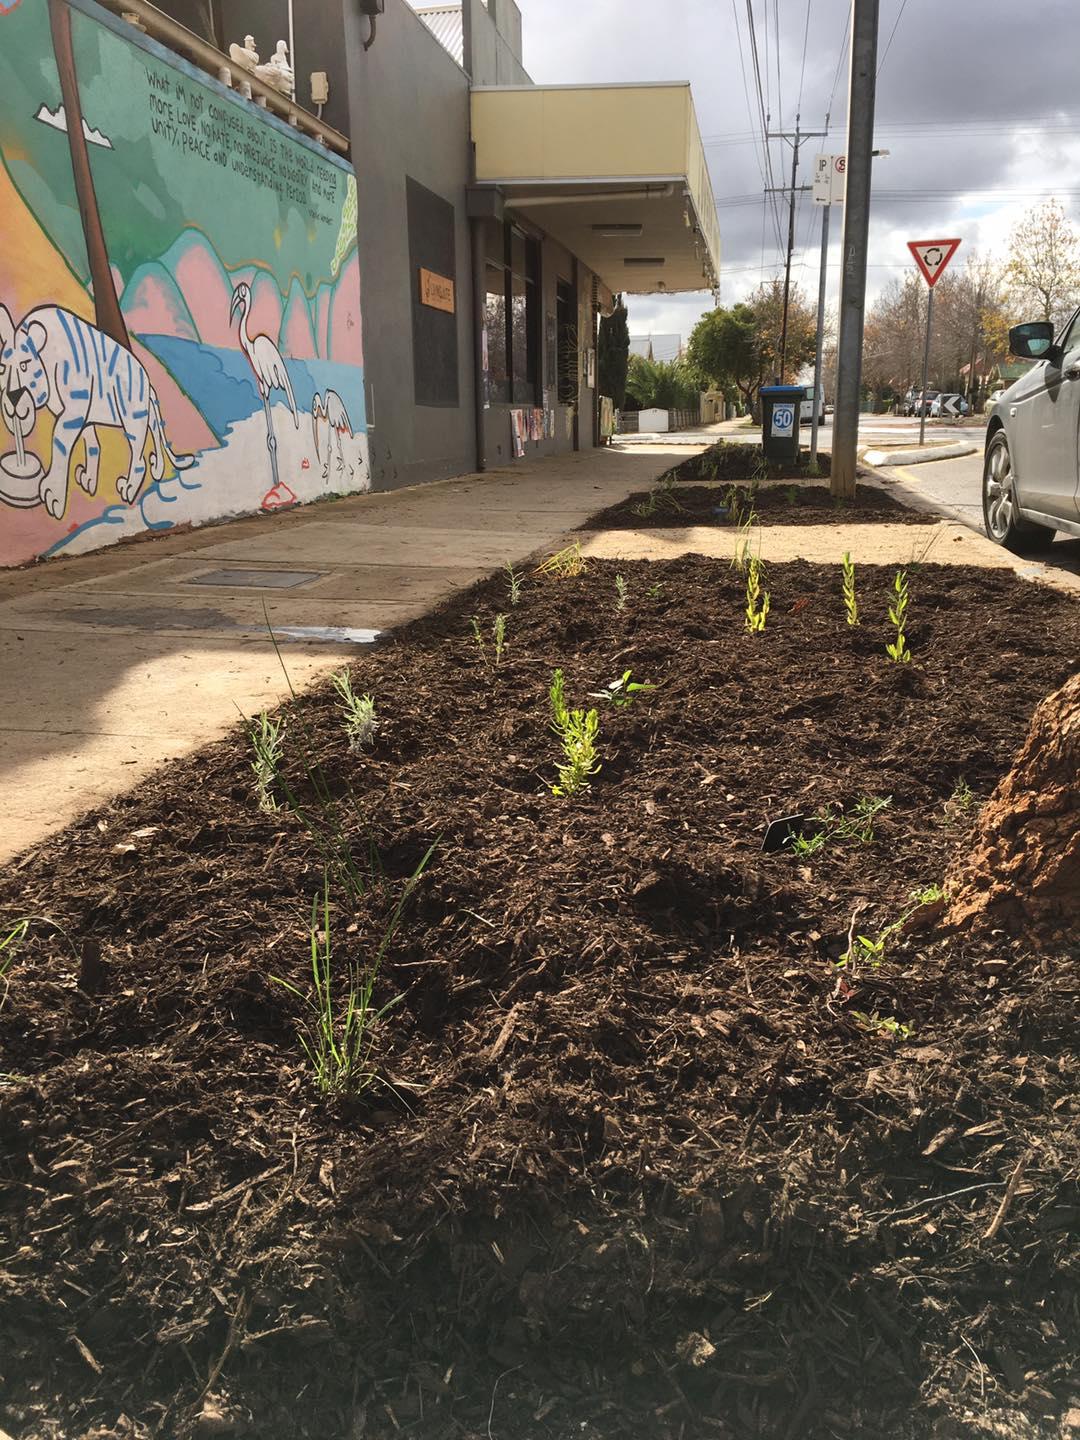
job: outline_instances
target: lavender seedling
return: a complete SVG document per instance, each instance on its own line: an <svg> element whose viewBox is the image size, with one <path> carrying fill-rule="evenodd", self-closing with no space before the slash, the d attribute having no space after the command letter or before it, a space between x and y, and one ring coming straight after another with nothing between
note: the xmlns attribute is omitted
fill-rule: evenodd
<svg viewBox="0 0 1080 1440"><path fill-rule="evenodd" d="M331 679L339 698L350 750L359 751L373 744L379 725L376 715L374 699L371 695L356 696L352 689L349 675L346 669L333 674Z"/></svg>
<svg viewBox="0 0 1080 1440"><path fill-rule="evenodd" d="M761 587L761 563L758 556L752 556L749 560L746 584L746 598L745 619L746 629L751 633L764 632L770 607L770 596L768 591L763 591Z"/></svg>
<svg viewBox="0 0 1080 1440"><path fill-rule="evenodd" d="M589 779L600 769L596 749L596 741L599 729L599 718L597 710L569 709L565 701L563 670L556 668L549 693L552 716L552 728L561 741L564 759L558 768L558 783L550 787L554 796L571 798L584 789L589 789Z"/></svg>
<svg viewBox="0 0 1080 1440"><path fill-rule="evenodd" d="M272 720L264 709L248 730L254 755L250 765L255 777L256 793L259 809L267 813L277 812L280 808L274 792L274 785L277 779L283 752L285 728L284 722Z"/></svg>

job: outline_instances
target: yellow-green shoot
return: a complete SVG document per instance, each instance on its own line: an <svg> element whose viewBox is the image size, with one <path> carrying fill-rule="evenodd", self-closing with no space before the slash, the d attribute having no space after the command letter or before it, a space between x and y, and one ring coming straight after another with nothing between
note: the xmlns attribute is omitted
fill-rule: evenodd
<svg viewBox="0 0 1080 1440"><path fill-rule="evenodd" d="M847 623L851 628L859 624L855 576L855 568L849 552L845 552L842 562L842 591Z"/></svg>
<svg viewBox="0 0 1080 1440"><path fill-rule="evenodd" d="M888 616L896 631L895 640L886 644L886 653L894 663L905 664L911 661L911 652L907 645L905 629L909 598L908 582L904 570L897 570L893 588L895 598L889 608Z"/></svg>
<svg viewBox="0 0 1080 1440"><path fill-rule="evenodd" d="M550 787L556 797L571 798L589 788L590 778L600 770L596 745L599 729L598 710L570 709L566 703L563 671L556 668L549 693L553 730L559 738L562 746L562 762L558 768L558 782Z"/></svg>
<svg viewBox="0 0 1080 1440"><path fill-rule="evenodd" d="M770 608L770 594L761 587L761 562L757 555L750 557L747 570L745 619L746 629L751 633L764 632Z"/></svg>
<svg viewBox="0 0 1080 1440"><path fill-rule="evenodd" d="M251 768L255 777L256 795L259 809L267 813L275 812L280 808L274 789L278 776L283 753L285 730L284 722L271 719L265 709L248 729L254 757L251 762Z"/></svg>

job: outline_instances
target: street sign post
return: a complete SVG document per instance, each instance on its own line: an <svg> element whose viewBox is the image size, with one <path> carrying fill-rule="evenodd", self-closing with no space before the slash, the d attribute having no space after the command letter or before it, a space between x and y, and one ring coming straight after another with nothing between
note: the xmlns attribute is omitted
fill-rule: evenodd
<svg viewBox="0 0 1080 1440"><path fill-rule="evenodd" d="M928 303L927 326L920 398L920 446L924 443L926 418L926 396L932 328L934 288L961 243L959 238L906 242L928 287Z"/></svg>
<svg viewBox="0 0 1080 1440"><path fill-rule="evenodd" d="M846 155L833 155L819 154L815 156L812 191L814 202L825 205L844 203L846 184Z"/></svg>

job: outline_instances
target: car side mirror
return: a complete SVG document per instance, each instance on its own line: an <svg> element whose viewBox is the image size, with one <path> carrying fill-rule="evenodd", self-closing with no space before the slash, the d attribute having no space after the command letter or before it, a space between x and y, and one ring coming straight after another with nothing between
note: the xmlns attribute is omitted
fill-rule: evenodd
<svg viewBox="0 0 1080 1440"><path fill-rule="evenodd" d="M1059 364L1063 353L1054 343L1054 328L1050 322L1039 321L1027 322L1011 328L1009 332L1009 343L1010 353L1025 359L1048 361L1052 364Z"/></svg>

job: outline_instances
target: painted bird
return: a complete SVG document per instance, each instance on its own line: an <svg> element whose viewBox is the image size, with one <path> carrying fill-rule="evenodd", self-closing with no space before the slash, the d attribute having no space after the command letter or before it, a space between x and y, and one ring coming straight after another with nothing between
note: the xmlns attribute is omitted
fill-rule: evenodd
<svg viewBox="0 0 1080 1440"><path fill-rule="evenodd" d="M265 508L272 508L282 500L277 459L277 445L271 409L271 395L279 390L286 396L297 430L300 421L292 387L284 359L274 342L266 334L248 335L247 322L252 303L250 286L244 281L234 287L230 311L230 320L237 319L239 343L253 371L259 395L263 403L267 429L267 446L270 456L273 481L271 490L263 502Z"/></svg>
<svg viewBox="0 0 1080 1440"><path fill-rule="evenodd" d="M336 437L337 461L338 472L343 472L347 467L350 478L355 475L353 466L346 466L343 450L343 435L352 439L354 434L346 408L340 396L333 389L327 389L324 397L316 392L312 406L312 426L317 457L321 458L319 440L319 420L326 420L330 429ZM326 461L322 472L323 478L329 478L330 462L330 436L328 437Z"/></svg>

